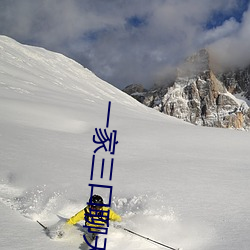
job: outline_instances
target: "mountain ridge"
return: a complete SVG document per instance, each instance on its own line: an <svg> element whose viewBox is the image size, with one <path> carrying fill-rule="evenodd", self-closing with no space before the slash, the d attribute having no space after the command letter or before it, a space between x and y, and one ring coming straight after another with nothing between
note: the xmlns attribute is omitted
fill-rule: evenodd
<svg viewBox="0 0 250 250"><path fill-rule="evenodd" d="M243 70L239 71L239 69L234 71L216 72L212 64L209 51L206 49L202 49L185 60L176 70L176 78L172 84L156 86L149 90L139 91L143 88L139 85L133 85L126 87L123 91L129 94L142 103L149 107L154 108L161 112L181 119L188 122L198 125L213 127L231 128L248 130L250 126L250 110L246 100L241 100L250 96L250 66Z"/></svg>

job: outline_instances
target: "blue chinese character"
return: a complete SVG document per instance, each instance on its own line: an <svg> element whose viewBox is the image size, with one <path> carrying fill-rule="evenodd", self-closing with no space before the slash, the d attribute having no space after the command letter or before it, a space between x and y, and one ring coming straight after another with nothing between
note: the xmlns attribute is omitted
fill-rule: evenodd
<svg viewBox="0 0 250 250"><path fill-rule="evenodd" d="M112 130L114 131L110 133L110 137L108 134L106 129L104 129L104 130L95 128L96 135L92 135L94 136L93 137L93 142L97 144L100 144L100 146L94 150L94 153L96 153L99 149L104 148L105 152L108 150L111 154L115 154L115 147L117 143L118 145L118 141L116 140L117 132L116 130ZM108 149L107 148L106 143L108 143ZM96 137L97 135L98 139L96 139Z"/></svg>
<svg viewBox="0 0 250 250"><path fill-rule="evenodd" d="M92 164L91 171L90 180L93 180L94 167L95 161L95 155L93 155L92 160ZM114 162L114 158L112 158L111 161L110 171L109 178L110 182L112 179L113 168ZM100 178L103 178L104 168L105 159L102 159L102 163L101 174Z"/></svg>
<svg viewBox="0 0 250 250"><path fill-rule="evenodd" d="M92 247L91 242L89 242L86 236L87 235L83 235L83 237L85 241L90 248L88 249L99 250L105 250L106 248L106 243L107 239L105 237L104 241L104 245L103 249L102 247L97 247L98 242L98 238L100 237L96 236L95 239L95 245L93 246Z"/></svg>

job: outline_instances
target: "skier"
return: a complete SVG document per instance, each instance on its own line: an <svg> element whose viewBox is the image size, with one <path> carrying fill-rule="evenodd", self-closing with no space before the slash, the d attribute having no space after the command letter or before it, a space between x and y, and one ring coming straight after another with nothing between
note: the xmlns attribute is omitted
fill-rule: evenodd
<svg viewBox="0 0 250 250"><path fill-rule="evenodd" d="M107 223L108 225L109 220L114 221L120 222L122 221L121 216L117 214L112 210L108 207L103 206L104 202L102 197L98 195L93 195L89 200L89 205L88 205L83 209L73 216L67 221L67 225L73 225L82 220L85 220L85 226L89 228L88 233L85 233L85 236L90 240L88 241L93 241L100 230L100 228L103 228ZM91 204L95 204L96 205L91 205Z"/></svg>

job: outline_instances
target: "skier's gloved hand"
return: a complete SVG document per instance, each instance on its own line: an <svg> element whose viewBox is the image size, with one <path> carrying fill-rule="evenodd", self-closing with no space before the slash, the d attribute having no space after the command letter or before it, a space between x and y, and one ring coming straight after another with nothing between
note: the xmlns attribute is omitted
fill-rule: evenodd
<svg viewBox="0 0 250 250"><path fill-rule="evenodd" d="M58 228L56 232L56 236L59 238L61 238L67 234L67 233L70 229L71 227L72 229L71 225L70 225L66 223L67 224L64 224L59 227Z"/></svg>
<svg viewBox="0 0 250 250"><path fill-rule="evenodd" d="M59 238L59 239L63 237L65 237L65 236L68 232L71 227L70 225L60 222L58 222L55 226L53 231L51 232L54 234L53 238Z"/></svg>
<svg viewBox="0 0 250 250"><path fill-rule="evenodd" d="M65 232L61 230L60 230L56 232L57 236L57 238L62 238L64 236Z"/></svg>

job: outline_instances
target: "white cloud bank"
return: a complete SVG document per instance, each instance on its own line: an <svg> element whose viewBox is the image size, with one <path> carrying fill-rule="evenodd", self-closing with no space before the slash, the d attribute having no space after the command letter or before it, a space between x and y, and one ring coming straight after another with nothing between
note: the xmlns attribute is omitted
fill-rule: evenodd
<svg viewBox="0 0 250 250"><path fill-rule="evenodd" d="M239 58L240 62L246 63L248 58L250 31L249 19L250 11L246 9L246 1L228 0L197 1L193 0L178 1L168 0L143 1L135 0L126 1L76 0L71 1L61 0L33 1L29 0L17 1L9 1L3 0L0 4L0 33L10 36L22 42L39 45L49 49L61 52L75 59L104 79L121 88L130 83L142 83L148 85L165 75L165 69L171 68L184 58L199 49L211 45L218 56L225 62L232 61L232 58ZM208 29L206 25L212 22L215 24L213 29ZM240 10L246 12L240 21ZM221 23L217 22L220 18L225 20Z"/></svg>

